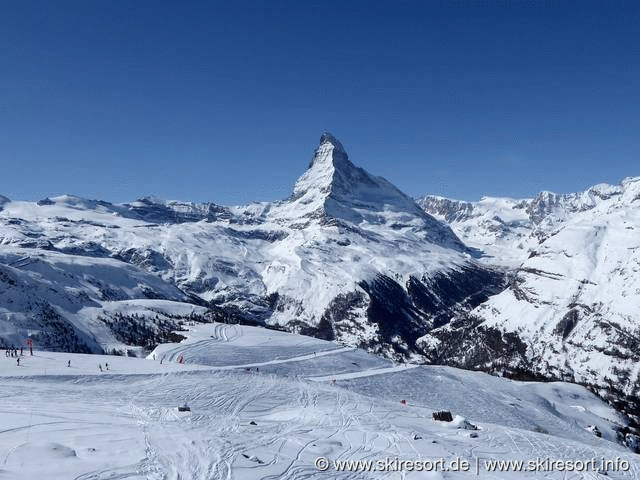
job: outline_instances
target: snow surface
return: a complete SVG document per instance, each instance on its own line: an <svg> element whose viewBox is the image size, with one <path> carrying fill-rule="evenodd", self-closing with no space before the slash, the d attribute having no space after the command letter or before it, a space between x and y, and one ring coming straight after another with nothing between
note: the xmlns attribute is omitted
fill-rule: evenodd
<svg viewBox="0 0 640 480"><path fill-rule="evenodd" d="M482 252L480 260L492 265L498 265L513 268L519 265L537 243L536 226L532 221L526 207L530 200L519 200L508 198L484 197L479 202L466 202L435 196L424 196L417 200L418 204L427 212L439 219L448 223L454 231L465 244Z"/></svg>
<svg viewBox="0 0 640 480"><path fill-rule="evenodd" d="M314 468L314 460L321 455L332 460L382 459L386 457L413 460L465 458L474 464L475 459L534 459L581 460L622 457L630 462L629 472L608 472L608 478L640 478L640 460L610 440L617 414L584 388L562 383L541 384L521 383L445 367L397 366L358 350L341 348L329 342L258 328L214 324L194 327L183 343L161 345L147 359L41 352L23 358L23 366L18 367L14 358L0 357L0 396L2 402L0 440L0 479L185 479L436 478L479 478L473 473L437 472L320 472ZM481 472L480 478L503 478L596 479L602 475L593 472L493 473ZM457 416L452 424L431 420L433 410L447 408ZM97 364L109 363L110 372L99 372ZM336 363L322 363L329 359L346 364L335 371ZM177 407L187 403L191 412L179 412ZM595 425L604 435L597 438L591 431ZM182 355L185 365L170 360ZM196 358L209 366L190 363ZM241 349L239 358L234 357L234 348Z"/></svg>
<svg viewBox="0 0 640 480"><path fill-rule="evenodd" d="M630 177L625 179L618 185L598 184L582 192L566 194L561 194L545 191L539 193L535 198L517 199L505 197L483 197L480 201L472 202L461 201L439 196L426 195L415 200L426 212L447 223L465 244L485 252L481 260L491 264L517 267L532 253L541 242L578 218L594 220L615 210L634 211L637 207L640 181L640 177Z"/></svg>

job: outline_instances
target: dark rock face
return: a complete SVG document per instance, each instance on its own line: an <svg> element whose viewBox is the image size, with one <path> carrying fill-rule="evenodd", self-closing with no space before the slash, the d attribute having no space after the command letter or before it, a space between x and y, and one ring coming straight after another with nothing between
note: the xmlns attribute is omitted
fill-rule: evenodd
<svg viewBox="0 0 640 480"><path fill-rule="evenodd" d="M399 360L407 359L410 355L421 354L423 350L415 343L418 339L439 326L446 324L454 315L466 312L483 302L490 296L505 288L507 284L504 272L471 265L467 265L458 269L421 279L410 277L405 286L387 275L380 274L370 281L362 281L359 285L361 289L336 296L326 310L319 323L312 325L295 319L284 325L272 327L283 330L324 339L353 344L373 352ZM273 312L299 308L301 312L304 305L297 305L296 300L274 293L262 299L263 309L252 313L245 310L233 312L226 307L218 307L227 312L230 321L254 325L264 324ZM364 310L365 318L361 318Z"/></svg>
<svg viewBox="0 0 640 480"><path fill-rule="evenodd" d="M368 322L377 323L379 334L378 343L390 345L397 354L404 355L419 352L416 341L434 328L445 323L456 313L473 308L485 300L487 296L498 292L506 286L503 272L467 266L460 270L437 274L433 277L420 280L411 276L405 288L388 276L380 275L372 282L361 282L360 286L368 294L370 301L367 311ZM376 345L363 345L370 349Z"/></svg>
<svg viewBox="0 0 640 480"><path fill-rule="evenodd" d="M113 255L113 257L119 260L139 266L150 272L162 272L167 270L172 267L171 263L159 252L154 250L142 250L131 248Z"/></svg>
<svg viewBox="0 0 640 480"><path fill-rule="evenodd" d="M447 223L464 220L473 216L474 214L474 206L471 202L467 202L432 196L425 196L417 200L418 205L427 212L435 215L439 215L445 219Z"/></svg>
<svg viewBox="0 0 640 480"><path fill-rule="evenodd" d="M385 344L389 345L398 354L405 355L414 350L416 340L427 327L423 322L421 317L415 308L409 296L399 283L387 276L379 275L376 279L370 282L361 282L360 285L370 298L370 303L367 310L367 317L369 322L376 323L378 327L379 337L374 343L366 346L371 349L379 348Z"/></svg>
<svg viewBox="0 0 640 480"><path fill-rule="evenodd" d="M422 314L433 318L433 328L436 328L448 322L456 312L463 310L469 310L487 300L489 296L499 293L506 287L506 274L502 271L465 265L458 270L449 271L445 273L439 272L431 278L427 278L420 281L412 276L407 285L407 291L413 303L419 309Z"/></svg>
<svg viewBox="0 0 640 480"><path fill-rule="evenodd" d="M571 332L576 326L580 318L580 314L579 310L574 308L567 312L557 325L555 329L555 333L562 336L563 339L565 339L569 336Z"/></svg>
<svg viewBox="0 0 640 480"><path fill-rule="evenodd" d="M231 228L225 228L223 232L231 237L240 239L263 240L272 243L283 239L287 237L287 233L283 231L269 231L265 230L255 229L248 231L238 230Z"/></svg>
<svg viewBox="0 0 640 480"><path fill-rule="evenodd" d="M85 242L84 244L65 248L60 248L56 250L67 254L73 255L105 258L111 256L111 252L102 246L94 242Z"/></svg>

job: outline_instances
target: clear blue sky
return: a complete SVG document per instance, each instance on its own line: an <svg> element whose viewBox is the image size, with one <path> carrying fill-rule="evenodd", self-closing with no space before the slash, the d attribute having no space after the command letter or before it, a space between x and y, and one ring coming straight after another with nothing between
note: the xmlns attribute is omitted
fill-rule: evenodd
<svg viewBox="0 0 640 480"><path fill-rule="evenodd" d="M355 164L386 178L411 195L431 193L472 200L485 195L530 196L542 189L567 192L640 174L640 9L634 1L512 2L412 1L170 2L20 2L0 1L0 193L15 199L33 200L64 193L121 202L153 193L165 198L233 204L285 198L306 167L323 130L340 138Z"/></svg>

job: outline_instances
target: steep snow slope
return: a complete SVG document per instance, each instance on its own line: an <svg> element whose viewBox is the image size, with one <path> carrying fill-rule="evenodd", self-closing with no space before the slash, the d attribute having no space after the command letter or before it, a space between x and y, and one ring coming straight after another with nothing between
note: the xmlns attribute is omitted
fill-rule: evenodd
<svg viewBox="0 0 640 480"><path fill-rule="evenodd" d="M60 252L10 247L0 248L0 343L20 345L28 335L41 347L74 351L99 352L107 348L119 348L120 344L104 323L99 321L100 314L105 322L109 316L108 311L119 311L114 305L125 304L127 299L149 299L162 298L178 302L178 313L188 316L196 311L198 307L182 305L188 298L184 293L159 278L131 265L109 258L96 258L65 254ZM169 302L149 302L149 308L142 310L157 315L162 312L172 314L176 308L165 308ZM177 326L171 322L165 329L168 333ZM132 330L136 327L132 324L128 328Z"/></svg>
<svg viewBox="0 0 640 480"><path fill-rule="evenodd" d="M218 363L218 368L129 358L37 352L18 368L13 359L0 356L0 396L3 406L0 416L4 428L0 436L0 478L12 479L183 479L392 479L536 478L588 480L597 478L630 479L640 478L639 458L611 440L618 415L582 387L560 383L543 385L518 383L481 374L440 367L420 367L386 374L366 363L381 361L361 351L337 351L334 344L258 328L218 325L197 328L182 345L163 345L156 354L170 356L178 350L188 359L192 348L204 356L204 343L209 351L207 364ZM324 473L313 466L320 456L332 461L348 460L379 461L391 460L444 462L447 467L458 458L469 462L470 471L337 471L331 463ZM624 469L602 471L488 472L485 461L498 460L537 460L596 462L598 468L602 458L624 465ZM305 380L308 371L330 376L338 364L352 372L352 379L322 382ZM432 411L443 406L468 417L457 416L452 423L433 421ZM230 354L234 345L244 347L245 362L266 364L249 371ZM418 375L412 391L407 391L405 375ZM109 363L110 370L100 373L97 364ZM181 412L176 408L187 402L190 412ZM337 363L320 364L331 357ZM24 372L22 377L13 376L18 369Z"/></svg>
<svg viewBox="0 0 640 480"><path fill-rule="evenodd" d="M36 203L8 202L0 214L0 263L7 266L21 258L12 268L28 273L33 262L66 275L66 265L82 264L100 271L99 280L108 284L96 287L90 273L69 269L80 278L40 297L49 311L74 324L74 328L98 339L94 344L113 344L96 318L73 318L79 308L70 308L68 296L82 297L82 307L98 307L112 300L161 299L193 303L214 308L217 314L248 322L264 323L368 348L407 359L415 353L415 340L443 322L454 312L470 308L504 287L503 273L478 264L449 227L431 216L386 180L371 175L351 163L341 144L329 134L324 134L307 171L298 179L292 196L284 201L226 208L213 204L199 205L175 201L165 202L149 198L121 206L69 196L50 198ZM32 315L23 303L1 301L2 317L8 326L20 315ZM152 310L145 315L143 330L154 330ZM39 268L41 282L49 282L45 267ZM24 295L7 283L14 296ZM108 264L115 271L103 271ZM27 334L23 327L18 336Z"/></svg>
<svg viewBox="0 0 640 480"><path fill-rule="evenodd" d="M598 185L581 194L563 196L543 194L534 201L524 202L539 241L530 243L529 253L515 272L508 289L490 299L467 315L423 338L420 343L433 358L444 362L499 371L504 369L531 373L539 376L561 378L599 387L624 400L629 413L637 416L640 406L640 284L640 178L629 178L618 186Z"/></svg>

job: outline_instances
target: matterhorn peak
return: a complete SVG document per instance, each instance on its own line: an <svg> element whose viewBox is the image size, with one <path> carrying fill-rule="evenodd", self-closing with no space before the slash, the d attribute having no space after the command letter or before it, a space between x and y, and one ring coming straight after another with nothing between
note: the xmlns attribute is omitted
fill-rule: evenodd
<svg viewBox="0 0 640 480"><path fill-rule="evenodd" d="M342 145L336 137L334 136L329 132L324 132L321 137L320 141L320 145L324 144L325 143L329 143L333 145L333 147L338 149L342 151L344 151L344 149Z"/></svg>
<svg viewBox="0 0 640 480"><path fill-rule="evenodd" d="M349 220L359 223L363 213L367 212L369 217L383 211L391 210L409 212L413 215L423 216L424 212L407 196L385 179L371 175L363 169L355 166L350 160L342 144L331 133L324 133L314 154L308 169L297 181L294 190L294 201L306 206L320 207L329 215L343 218L347 215ZM353 211L354 209L360 211L356 216ZM374 223L373 218L368 219Z"/></svg>
<svg viewBox="0 0 640 480"><path fill-rule="evenodd" d="M348 156L343 146L332 134L325 132L321 137L320 142L314 152L312 159L306 172L297 180L294 190L294 197L297 198L311 194L315 197L320 196L324 197L330 194L334 189L334 185L336 178L336 172L340 170L356 170L356 167L348 160Z"/></svg>
<svg viewBox="0 0 640 480"><path fill-rule="evenodd" d="M278 209L279 215L300 218L324 218L329 217L342 220L363 227L387 225L395 229L407 228L425 231L427 239L434 243L463 248L461 243L450 229L427 214L409 197L384 178L371 175L351 162L342 144L331 133L323 133L307 170L296 182L293 196Z"/></svg>
<svg viewBox="0 0 640 480"><path fill-rule="evenodd" d="M326 132L321 136L319 144L315 151L308 169L313 169L323 171L327 174L326 169L335 168L356 168L349 160L346 151L340 142L330 133Z"/></svg>
<svg viewBox="0 0 640 480"><path fill-rule="evenodd" d="M339 157L343 159L348 159L348 156L344 148L338 139L329 132L325 132L321 137L319 145L317 151L324 149L329 149Z"/></svg>

